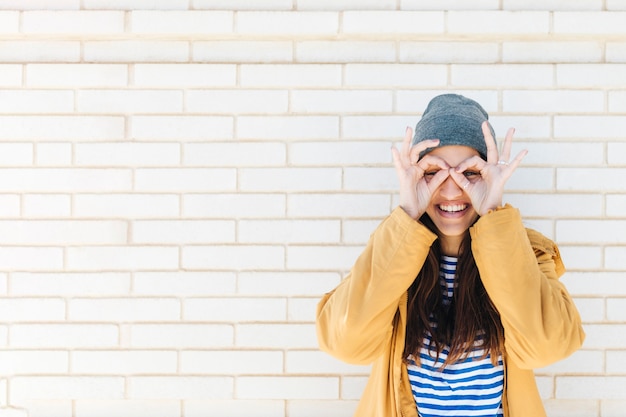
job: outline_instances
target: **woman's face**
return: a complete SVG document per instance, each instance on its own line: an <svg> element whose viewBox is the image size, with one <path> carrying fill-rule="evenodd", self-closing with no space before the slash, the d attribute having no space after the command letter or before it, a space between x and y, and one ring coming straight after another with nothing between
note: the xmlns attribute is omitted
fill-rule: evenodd
<svg viewBox="0 0 626 417"><path fill-rule="evenodd" d="M454 181L452 177L448 177L433 193L430 203L426 211L440 232L440 239L445 240L450 239L455 242L460 241L468 229L476 220L478 216L472 205L469 197L465 191ZM443 159L451 168L455 168L463 161L479 153L475 149L465 146L452 145L436 148L428 154ZM480 178L480 173L468 169L465 173L467 179L472 182ZM439 167L433 167L433 171L426 171L425 176L427 181ZM453 247L458 246L453 243Z"/></svg>

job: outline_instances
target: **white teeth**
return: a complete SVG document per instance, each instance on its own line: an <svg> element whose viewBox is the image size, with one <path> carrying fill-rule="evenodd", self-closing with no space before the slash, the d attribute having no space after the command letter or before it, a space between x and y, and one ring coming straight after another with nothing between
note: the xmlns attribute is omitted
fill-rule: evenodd
<svg viewBox="0 0 626 417"><path fill-rule="evenodd" d="M465 204L456 204L454 205L440 205L439 207L442 211L451 212L458 212L466 209L467 205Z"/></svg>

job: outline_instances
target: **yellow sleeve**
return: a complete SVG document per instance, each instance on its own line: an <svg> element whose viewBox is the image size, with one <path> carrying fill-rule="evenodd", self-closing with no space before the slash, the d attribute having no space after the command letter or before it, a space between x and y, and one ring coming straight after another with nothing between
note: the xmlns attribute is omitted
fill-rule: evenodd
<svg viewBox="0 0 626 417"><path fill-rule="evenodd" d="M425 227L408 216L399 206L382 222L371 236L365 249L356 261L350 272L337 288L323 297L317 306L316 325L318 339L321 349L346 362L358 364L368 364L374 361L384 350L391 336L393 319L398 309L398 303L416 277L436 236Z"/></svg>
<svg viewBox="0 0 626 417"><path fill-rule="evenodd" d="M508 356L520 368L532 369L545 366L569 355L581 346L585 336L579 314L568 292L558 278L565 272L556 244L536 231L525 229L518 210L508 205L483 216L470 230L472 241L472 249L483 284L500 314L505 334L505 348Z"/></svg>

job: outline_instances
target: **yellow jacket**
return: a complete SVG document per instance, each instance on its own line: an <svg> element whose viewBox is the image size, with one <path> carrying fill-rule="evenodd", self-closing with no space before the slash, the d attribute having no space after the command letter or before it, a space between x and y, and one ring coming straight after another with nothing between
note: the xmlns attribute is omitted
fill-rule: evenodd
<svg viewBox="0 0 626 417"><path fill-rule="evenodd" d="M373 364L370 377L354 417L417 417L417 412L402 354L404 347L407 312L407 290L419 272L436 236L425 226L409 217L399 206L383 221L372 235L364 252L360 255L348 276L334 290L323 297L317 308L317 335L321 349L346 362L356 364ZM585 337L578 312L567 291L558 279L565 272L556 244L538 232L524 228L518 210L507 205L482 216L470 229L473 254L484 285L500 314L505 336L505 382L503 404L505 417L542 417L546 415L537 388L532 369L545 366L566 357L580 347Z"/></svg>

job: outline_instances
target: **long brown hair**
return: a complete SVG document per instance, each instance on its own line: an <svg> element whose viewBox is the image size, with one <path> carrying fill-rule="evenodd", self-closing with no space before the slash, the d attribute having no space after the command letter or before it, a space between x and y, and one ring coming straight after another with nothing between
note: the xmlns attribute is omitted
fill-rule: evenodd
<svg viewBox="0 0 626 417"><path fill-rule="evenodd" d="M499 314L484 288L472 253L470 235L468 230L461 243L457 264L453 297L449 306L444 306L439 274L441 258L441 249L438 238L433 244L421 270L408 291L408 314L404 355L404 359L413 354L415 361L419 361L420 349L424 347L435 353L437 360L445 346L449 346L449 353L441 368L466 358L479 338L483 341L479 344L484 350L484 357L491 353L491 360L494 365L503 349L504 333ZM424 214L419 220L435 233L440 234L428 215ZM424 338L429 334L431 338L430 346L424 346Z"/></svg>

